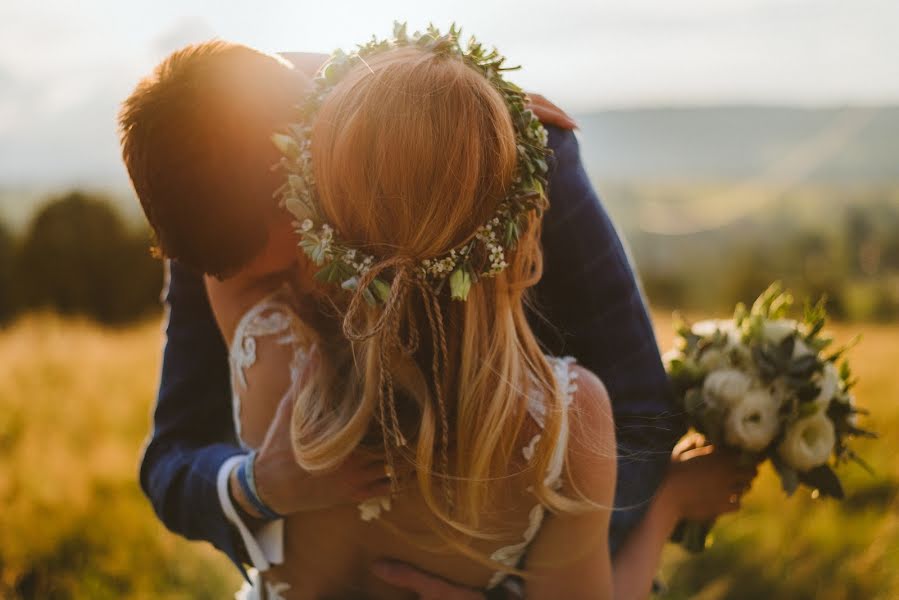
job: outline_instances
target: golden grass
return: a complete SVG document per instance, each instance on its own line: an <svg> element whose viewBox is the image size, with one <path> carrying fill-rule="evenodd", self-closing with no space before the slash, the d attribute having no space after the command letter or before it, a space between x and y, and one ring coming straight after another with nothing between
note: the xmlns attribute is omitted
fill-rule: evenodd
<svg viewBox="0 0 899 600"><path fill-rule="evenodd" d="M86 322L64 321L52 316L27 317L0 333L0 562L0 597L50 598L227 598L239 581L228 561L206 544L190 544L164 530L138 488L137 471L141 446L148 431L160 356L161 330L157 321L122 330L101 329Z"/></svg>
<svg viewBox="0 0 899 600"><path fill-rule="evenodd" d="M228 561L206 544L187 542L163 529L135 482L140 449L148 429L159 364L161 336L158 321L119 330L103 329L89 323L32 315L0 332L0 598L228 598L240 580ZM848 495L847 502L813 501L806 491L786 500L767 468L747 498L743 512L721 520L713 547L700 557L689 557L673 546L666 551L663 574L670 587L667 598L899 598L899 465L892 459L899 446L890 434L899 420L899 326L838 326L835 334L844 341L861 329L865 340L851 355L861 381L858 397L873 413L872 422L883 438L857 445L876 470L874 478L852 465L841 470ZM670 345L670 319L660 314L656 319L661 346Z"/></svg>

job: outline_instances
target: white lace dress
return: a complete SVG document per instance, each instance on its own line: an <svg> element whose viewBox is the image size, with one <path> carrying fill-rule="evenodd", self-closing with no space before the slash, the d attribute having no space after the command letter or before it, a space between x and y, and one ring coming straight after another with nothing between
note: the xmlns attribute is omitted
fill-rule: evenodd
<svg viewBox="0 0 899 600"><path fill-rule="evenodd" d="M239 321L231 345L229 354L231 377L233 422L238 441L244 449L251 449L242 436L242 405L241 396L247 389L246 371L256 363L258 345L263 338L272 338L277 344L290 347L293 353L290 368L290 384L286 394L296 393L301 372L307 360L310 343L295 308L295 298L289 286L285 285L250 308ZM267 569L269 564L277 564L283 562L284 521L278 520L267 524L252 535L247 546L255 545L257 555L262 555L261 560L254 559L251 552L251 560L256 567L249 571L250 578L235 595L235 600L285 600L283 595L289 588L288 584L264 580L260 571ZM245 541L248 535L242 530Z"/></svg>
<svg viewBox="0 0 899 600"><path fill-rule="evenodd" d="M295 391L301 371L308 357L309 341L294 308L294 298L289 288L285 286L256 304L242 317L235 331L230 350L233 419L238 440L244 448L250 449L241 436L241 393L247 390L246 370L256 363L256 351L258 340L264 337L274 337L278 344L290 346L294 351L290 369L291 392ZM545 484L557 490L560 486L569 433L568 409L575 393L577 372L570 369L574 359L547 357L552 368L563 409L560 436L545 479ZM536 536L545 518L546 509L537 502L529 513L529 522L519 542L498 549L491 554L491 559L511 567L517 566ZM283 583L265 581L257 569L250 571L251 582L246 582L235 595L235 600L285 600L283 595L290 587ZM269 562L280 563L283 559L283 521L275 521L254 535ZM367 521L379 518L383 510L390 510L390 498L381 496L359 504L360 518ZM542 428L545 420L546 405L539 393L528 397L527 410L532 419ZM542 435L536 434L522 450L523 457L529 462ZM495 587L504 581L506 574L498 570L491 579L487 589Z"/></svg>

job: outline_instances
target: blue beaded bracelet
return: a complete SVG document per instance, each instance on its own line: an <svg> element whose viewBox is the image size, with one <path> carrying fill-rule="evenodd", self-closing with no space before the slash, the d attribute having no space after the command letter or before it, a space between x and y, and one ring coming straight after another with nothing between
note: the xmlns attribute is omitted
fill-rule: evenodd
<svg viewBox="0 0 899 600"><path fill-rule="evenodd" d="M261 514L263 519L271 521L283 518L283 516L272 509L259 497L255 484L254 471L254 466L256 455L256 451L251 451L237 467L236 476L239 484L247 499L259 514Z"/></svg>

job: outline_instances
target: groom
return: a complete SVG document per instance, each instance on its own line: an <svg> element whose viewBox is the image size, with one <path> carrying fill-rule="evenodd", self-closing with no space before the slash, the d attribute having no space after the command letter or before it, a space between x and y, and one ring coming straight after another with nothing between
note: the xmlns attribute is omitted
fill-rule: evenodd
<svg viewBox="0 0 899 600"><path fill-rule="evenodd" d="M554 152L549 185L550 207L543 220L544 275L533 292L540 315L531 314L531 324L549 354L571 355L602 379L612 400L615 415L619 462L615 505L609 534L613 554L638 521L663 476L673 446L684 426L672 412L671 399L648 315L626 253L581 164L577 140L569 130L549 126L549 144ZM197 229L182 229L182 260L170 260L166 296L168 311L167 337L152 435L141 462L140 482L162 521L172 530L191 539L208 540L240 566L248 562L264 570L267 560L261 539L266 523L255 521L230 499L222 474L245 451L237 445L231 411L228 353L213 317L200 272L187 266L189 257L200 259L209 223L193 223ZM267 236L248 222L260 211L250 201L271 196L272 181L263 176L272 162L264 151L252 152L239 145L226 129L164 120L158 126L171 129L164 158L185 168L183 182L173 173L164 198L152 198L152 189L141 186L165 171L141 164L142 152L126 157L135 187L161 242L180 232L161 231L158 222L168 209L173 220L192 213L235 225L235 237L214 238L216 249L227 243L237 253L239 236ZM270 427L269 444L262 447L257 458L257 486L278 499L277 506L290 506L309 477L289 458L288 413L282 410ZM427 598L479 598L479 592L461 589L396 563L377 564L378 575ZM219 108L231 118L247 110L245 93L233 90L218 97L216 106L198 112L200 120ZM314 71L321 63L321 55L285 54L302 71ZM233 255L223 270L238 268L255 257L247 253ZM214 149L214 169L204 172L204 155L197 148ZM193 204L205 197L218 202L210 215ZM258 189L245 193L256 172L260 174ZM240 187L220 180L222 176L240 180ZM283 230L283 225L272 220L270 232ZM215 181L204 181L204 174L215 173ZM260 94L265 82L251 91Z"/></svg>

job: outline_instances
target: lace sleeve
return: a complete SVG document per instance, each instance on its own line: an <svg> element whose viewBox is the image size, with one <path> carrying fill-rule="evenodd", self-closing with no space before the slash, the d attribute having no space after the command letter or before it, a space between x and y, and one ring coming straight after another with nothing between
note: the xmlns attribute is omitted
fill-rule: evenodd
<svg viewBox="0 0 899 600"><path fill-rule="evenodd" d="M295 389L308 355L309 339L291 303L277 294L263 300L246 313L238 324L232 342L230 355L235 429L242 444L248 447L261 440L259 433L265 431L280 401L285 394Z"/></svg>

